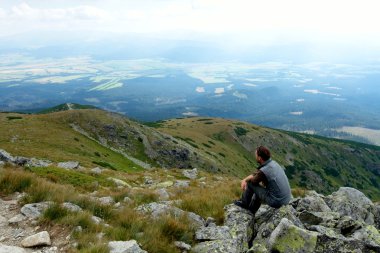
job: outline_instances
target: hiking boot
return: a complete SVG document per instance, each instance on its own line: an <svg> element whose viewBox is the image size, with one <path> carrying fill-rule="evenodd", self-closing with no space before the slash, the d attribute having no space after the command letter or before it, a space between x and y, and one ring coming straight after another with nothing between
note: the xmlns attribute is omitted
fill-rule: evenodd
<svg viewBox="0 0 380 253"><path fill-rule="evenodd" d="M249 206L242 202L242 200L235 200L234 203L235 205L241 207L241 208L249 210Z"/></svg>

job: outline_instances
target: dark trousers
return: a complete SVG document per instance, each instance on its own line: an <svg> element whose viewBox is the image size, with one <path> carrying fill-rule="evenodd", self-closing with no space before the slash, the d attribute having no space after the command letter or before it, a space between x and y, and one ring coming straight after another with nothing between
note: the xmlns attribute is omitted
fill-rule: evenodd
<svg viewBox="0 0 380 253"><path fill-rule="evenodd" d="M243 193L241 199L244 205L248 206L249 209L254 215L260 207L262 202L268 202L266 201L267 195L267 189L259 185L253 185L252 182L248 182L247 185L246 189Z"/></svg>

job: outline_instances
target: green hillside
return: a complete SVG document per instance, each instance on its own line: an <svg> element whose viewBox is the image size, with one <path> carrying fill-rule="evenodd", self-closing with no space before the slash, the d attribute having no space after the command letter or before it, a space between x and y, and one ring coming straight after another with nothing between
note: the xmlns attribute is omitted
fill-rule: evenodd
<svg viewBox="0 0 380 253"><path fill-rule="evenodd" d="M197 168L213 173L220 173L238 177L242 177L255 170L257 165L253 155L254 149L260 145L268 146L273 154L273 158L284 166L293 187L312 189L325 194L334 191L340 186L350 186L359 189L376 201L380 197L380 147L272 129L237 121L213 118L195 118L175 119L143 125L118 114L94 109L83 110L68 110L46 114L30 115L7 113L0 113L0 147L14 155L46 159L56 162L74 160L86 167L98 166L118 171L140 171L144 168Z"/></svg>

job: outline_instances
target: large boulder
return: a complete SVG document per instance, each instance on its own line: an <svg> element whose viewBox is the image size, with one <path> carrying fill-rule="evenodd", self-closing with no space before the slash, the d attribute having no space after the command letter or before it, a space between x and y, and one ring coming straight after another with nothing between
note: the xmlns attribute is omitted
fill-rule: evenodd
<svg viewBox="0 0 380 253"><path fill-rule="evenodd" d="M237 248L238 252L243 252L248 250L248 241L252 238L253 234L253 224L254 218L252 214L247 210L232 204L225 206L225 220L224 225L229 227L231 236L235 240L234 244L237 244Z"/></svg>
<svg viewBox="0 0 380 253"><path fill-rule="evenodd" d="M240 253L244 251L241 251L236 239L228 239L226 240L217 240L202 242L196 245L192 248L192 252L195 253Z"/></svg>
<svg viewBox="0 0 380 253"><path fill-rule="evenodd" d="M373 226L372 225L368 225L358 230L353 233L352 238L359 239L357 240L363 241L370 245L375 246L379 246L380 248L380 234L378 230Z"/></svg>
<svg viewBox="0 0 380 253"><path fill-rule="evenodd" d="M380 247L370 245L360 240L355 239L341 238L332 237L325 234L320 234L322 235L318 235L316 246L314 253L338 252L366 252L370 253L375 252L380 252Z"/></svg>
<svg viewBox="0 0 380 253"><path fill-rule="evenodd" d="M356 189L348 187L341 187L338 191L331 194L331 195L327 196L326 201L327 205L331 208L331 210L339 213L343 216L345 215L350 216L354 219L363 221L370 225L374 225L374 216L372 212L374 211L374 205L371 200L366 197L363 193Z"/></svg>
<svg viewBox="0 0 380 253"><path fill-rule="evenodd" d="M208 227L201 227L196 231L195 235L195 239L199 241L208 241L215 240L232 239L232 237L230 233L230 228L227 226L210 226Z"/></svg>
<svg viewBox="0 0 380 253"><path fill-rule="evenodd" d="M304 198L300 199L296 208L297 211L301 211L318 212L330 212L331 210L330 208L325 202L322 195L319 194L314 191L310 191Z"/></svg>
<svg viewBox="0 0 380 253"><path fill-rule="evenodd" d="M317 237L318 233L299 228L287 219L283 218L273 232L272 232L268 241L268 248L273 252L289 253L298 252L312 252L316 249Z"/></svg>
<svg viewBox="0 0 380 253"><path fill-rule="evenodd" d="M14 157L10 154L4 150L2 149L0 149L0 161L7 162L14 162Z"/></svg>
<svg viewBox="0 0 380 253"><path fill-rule="evenodd" d="M135 240L131 240L129 241L110 241L108 244L108 248L109 246L110 253L147 253L147 251L141 249L137 242Z"/></svg>
<svg viewBox="0 0 380 253"><path fill-rule="evenodd" d="M191 170L183 170L182 173L184 176L190 179L196 179L198 175L198 173L197 168L195 168Z"/></svg>

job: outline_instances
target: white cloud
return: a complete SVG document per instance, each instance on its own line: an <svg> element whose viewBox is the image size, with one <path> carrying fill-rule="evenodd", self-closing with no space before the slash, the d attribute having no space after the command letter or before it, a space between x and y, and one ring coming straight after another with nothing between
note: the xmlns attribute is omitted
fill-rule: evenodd
<svg viewBox="0 0 380 253"><path fill-rule="evenodd" d="M289 114L298 116L303 115L303 112L301 111L296 111L294 112L290 112Z"/></svg>
<svg viewBox="0 0 380 253"><path fill-rule="evenodd" d="M327 87L327 89L340 90L341 90L343 89L339 87L329 86L331 87Z"/></svg>
<svg viewBox="0 0 380 253"><path fill-rule="evenodd" d="M257 85L252 83L245 83L242 85L246 86L251 87L257 87Z"/></svg>
<svg viewBox="0 0 380 253"><path fill-rule="evenodd" d="M335 96L339 97L341 95L333 93L322 92L318 90L314 89L309 89L311 90L304 90L305 93L318 94L322 94L326 95Z"/></svg>
<svg viewBox="0 0 380 253"><path fill-rule="evenodd" d="M6 16L6 14L5 9L4 11L1 7L0 9L0 19L7 17Z"/></svg>
<svg viewBox="0 0 380 253"><path fill-rule="evenodd" d="M205 88L203 87L196 87L196 92L200 93L204 93L205 92Z"/></svg>
<svg viewBox="0 0 380 253"><path fill-rule="evenodd" d="M302 98L299 99L296 99L297 102L304 102L306 100Z"/></svg>
<svg viewBox="0 0 380 253"><path fill-rule="evenodd" d="M214 93L217 94L222 94L226 91L225 90L224 88L215 88L215 89Z"/></svg>

